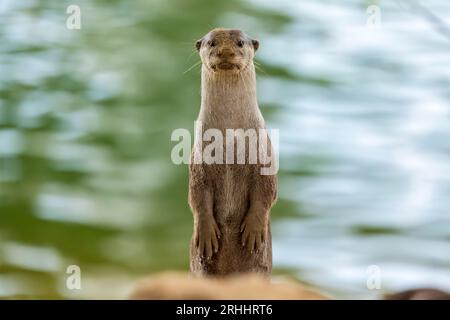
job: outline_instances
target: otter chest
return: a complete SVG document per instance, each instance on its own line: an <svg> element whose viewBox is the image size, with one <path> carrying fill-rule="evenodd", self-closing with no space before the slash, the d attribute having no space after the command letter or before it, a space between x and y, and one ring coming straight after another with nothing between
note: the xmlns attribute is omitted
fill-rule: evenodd
<svg viewBox="0 0 450 320"><path fill-rule="evenodd" d="M251 166L245 165L213 165L217 168L213 172L215 184L214 192L215 196L215 202L218 216L225 219L232 216L240 215L245 212L248 201L248 191L251 186Z"/></svg>

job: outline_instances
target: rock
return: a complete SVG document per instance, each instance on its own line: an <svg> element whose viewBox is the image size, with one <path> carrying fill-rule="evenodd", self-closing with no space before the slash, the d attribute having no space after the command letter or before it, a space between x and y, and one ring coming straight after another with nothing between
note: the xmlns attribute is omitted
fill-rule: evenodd
<svg viewBox="0 0 450 320"><path fill-rule="evenodd" d="M258 300L284 299L289 300L324 300L330 298L313 289L300 284L294 281L271 281L266 278L254 274L250 274L231 276L223 278L196 278L183 273L170 272L149 277L140 281L136 286L129 298L136 300L170 299L177 300L215 299Z"/></svg>
<svg viewBox="0 0 450 320"><path fill-rule="evenodd" d="M391 294L386 295L385 298L387 300L450 300L450 293L430 288L421 288L419 289L413 289Z"/></svg>

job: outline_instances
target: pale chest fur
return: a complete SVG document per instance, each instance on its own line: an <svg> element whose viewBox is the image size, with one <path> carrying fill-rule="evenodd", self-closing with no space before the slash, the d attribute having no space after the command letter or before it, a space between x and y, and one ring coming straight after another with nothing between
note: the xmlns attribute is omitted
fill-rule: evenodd
<svg viewBox="0 0 450 320"><path fill-rule="evenodd" d="M224 139L224 151L226 147L226 129L262 129L266 127L257 102L256 93L256 80L253 66L239 75L223 77L212 77L206 70L202 70L202 101L199 115L197 120L202 123L202 133L209 129L217 129L222 132ZM247 209L249 188L251 187L253 176L258 173L256 166L249 164L214 164L204 166L205 173L209 181L213 181L215 204L220 215L219 220L226 219L231 216L244 215ZM204 144L196 144L197 148L206 146Z"/></svg>

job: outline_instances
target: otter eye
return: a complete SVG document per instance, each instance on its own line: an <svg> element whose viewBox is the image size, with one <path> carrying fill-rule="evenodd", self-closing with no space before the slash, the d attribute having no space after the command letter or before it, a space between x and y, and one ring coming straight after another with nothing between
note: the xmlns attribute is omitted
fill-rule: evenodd
<svg viewBox="0 0 450 320"><path fill-rule="evenodd" d="M212 40L208 42L209 46L211 47L215 47L216 46L216 42L213 40Z"/></svg>
<svg viewBox="0 0 450 320"><path fill-rule="evenodd" d="M244 46L244 41L240 40L237 42L237 46L241 48Z"/></svg>

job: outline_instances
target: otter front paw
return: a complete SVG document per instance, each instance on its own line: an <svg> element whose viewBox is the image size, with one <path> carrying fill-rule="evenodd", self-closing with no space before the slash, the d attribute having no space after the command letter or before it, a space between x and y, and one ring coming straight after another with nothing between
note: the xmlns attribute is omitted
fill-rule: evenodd
<svg viewBox="0 0 450 320"><path fill-rule="evenodd" d="M252 213L248 213L243 222L240 230L242 234L242 246L246 246L249 251L252 252L259 249L265 241L267 225L266 220L264 215L261 215Z"/></svg>
<svg viewBox="0 0 450 320"><path fill-rule="evenodd" d="M220 232L218 227L213 217L205 220L198 223L195 230L194 241L195 245L198 249L201 256L211 258L213 254L213 252L217 253L219 248L218 240L220 237Z"/></svg>

